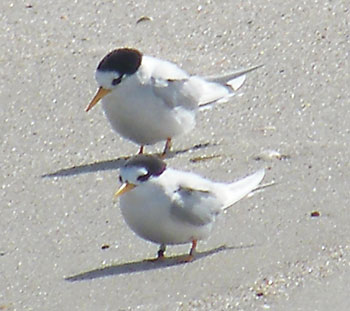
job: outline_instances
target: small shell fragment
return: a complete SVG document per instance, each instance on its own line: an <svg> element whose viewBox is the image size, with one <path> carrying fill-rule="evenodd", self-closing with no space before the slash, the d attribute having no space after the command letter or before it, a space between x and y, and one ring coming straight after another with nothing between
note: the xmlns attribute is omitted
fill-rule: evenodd
<svg viewBox="0 0 350 311"><path fill-rule="evenodd" d="M314 211L310 213L310 216L313 217L319 217L320 216L320 212L318 211Z"/></svg>
<svg viewBox="0 0 350 311"><path fill-rule="evenodd" d="M221 157L221 155L211 155L207 156L200 156L192 158L190 160L191 163L195 163L199 162L206 161Z"/></svg>
<svg viewBox="0 0 350 311"><path fill-rule="evenodd" d="M265 150L256 156L254 156L254 160L259 161L261 160L266 161L275 160L273 159L281 160L285 160L290 158L290 155L285 154L281 154L280 152L273 150Z"/></svg>
<svg viewBox="0 0 350 311"><path fill-rule="evenodd" d="M136 24L138 24L142 22L148 21L152 21L153 19L151 17L147 16L141 16L136 22Z"/></svg>
<svg viewBox="0 0 350 311"><path fill-rule="evenodd" d="M107 244L103 244L101 247L102 250L108 249L110 246Z"/></svg>

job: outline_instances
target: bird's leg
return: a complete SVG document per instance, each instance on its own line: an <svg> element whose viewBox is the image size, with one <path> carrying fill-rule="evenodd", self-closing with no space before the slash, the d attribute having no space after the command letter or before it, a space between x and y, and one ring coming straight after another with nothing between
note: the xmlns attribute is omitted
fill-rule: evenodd
<svg viewBox="0 0 350 311"><path fill-rule="evenodd" d="M159 261L163 261L165 258L164 254L166 249L166 245L165 244L161 244L157 254L158 256L156 258L147 260L147 261L154 262Z"/></svg>
<svg viewBox="0 0 350 311"><path fill-rule="evenodd" d="M138 154L143 154L144 150L144 145L141 145L139 150Z"/></svg>
<svg viewBox="0 0 350 311"><path fill-rule="evenodd" d="M193 257L196 250L197 242L197 240L193 240L192 243L192 245L189 255Z"/></svg>
<svg viewBox="0 0 350 311"><path fill-rule="evenodd" d="M181 262L190 262L194 259L194 255L196 250L197 242L197 240L192 240L192 246L190 251L188 255L182 259L181 258Z"/></svg>
<svg viewBox="0 0 350 311"><path fill-rule="evenodd" d="M166 141L165 147L163 152L161 156L164 157L165 157L168 152L170 152L171 146L172 146L172 142L170 137L168 137Z"/></svg>
<svg viewBox="0 0 350 311"><path fill-rule="evenodd" d="M166 249L166 245L165 244L161 244L157 254L158 254L158 255L157 259L162 260L165 258L164 254Z"/></svg>

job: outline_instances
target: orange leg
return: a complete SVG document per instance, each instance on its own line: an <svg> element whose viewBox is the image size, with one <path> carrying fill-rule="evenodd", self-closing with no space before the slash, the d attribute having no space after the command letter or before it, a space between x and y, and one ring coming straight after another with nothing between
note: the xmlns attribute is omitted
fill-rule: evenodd
<svg viewBox="0 0 350 311"><path fill-rule="evenodd" d="M162 157L165 157L168 152L170 151L172 144L171 138L169 136L166 141L165 147L163 153L162 152Z"/></svg>
<svg viewBox="0 0 350 311"><path fill-rule="evenodd" d="M143 154L144 150L144 145L141 145L139 150L138 154Z"/></svg>
<svg viewBox="0 0 350 311"><path fill-rule="evenodd" d="M196 250L197 242L197 240L193 240L192 242L192 246L189 254L190 256L194 256L194 254Z"/></svg>
<svg viewBox="0 0 350 311"><path fill-rule="evenodd" d="M192 246L190 251L188 255L182 259L181 258L181 262L191 262L194 258L195 253L197 244L197 240L192 240Z"/></svg>

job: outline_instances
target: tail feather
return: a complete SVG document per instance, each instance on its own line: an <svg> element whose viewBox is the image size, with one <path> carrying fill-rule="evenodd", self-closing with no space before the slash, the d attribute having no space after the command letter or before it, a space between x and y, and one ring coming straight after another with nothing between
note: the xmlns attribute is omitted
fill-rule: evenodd
<svg viewBox="0 0 350 311"><path fill-rule="evenodd" d="M265 174L265 170L261 169L253 174L246 177L230 184L229 184L227 189L228 189L226 197L224 201L224 204L223 209L227 209L228 208L243 198L256 188L263 179Z"/></svg>
<svg viewBox="0 0 350 311"><path fill-rule="evenodd" d="M260 65L255 66L245 69L237 70L226 74L220 75L211 76L205 77L206 80L212 82L219 83L225 85L230 85L232 81L236 79L246 75L246 74L259 68L265 65L262 64Z"/></svg>
<svg viewBox="0 0 350 311"><path fill-rule="evenodd" d="M234 92L238 90L244 83L246 78L246 74L263 66L264 65L259 65L253 67L232 72L226 74L206 77L202 82L206 81L205 83L205 87L202 88L202 90L199 102L199 106L200 110L203 110L209 108L215 103L227 102L231 96L235 94ZM209 84L206 82L211 82Z"/></svg>

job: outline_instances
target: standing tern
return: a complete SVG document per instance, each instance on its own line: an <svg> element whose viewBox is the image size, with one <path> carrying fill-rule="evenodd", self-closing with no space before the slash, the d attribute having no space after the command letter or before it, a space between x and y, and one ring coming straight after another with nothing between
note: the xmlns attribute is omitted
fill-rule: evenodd
<svg viewBox="0 0 350 311"><path fill-rule="evenodd" d="M246 73L256 69L261 66L255 67L222 75L205 78L190 75L173 63L150 56L143 55L138 50L129 48L121 48L112 51L101 60L97 68L95 77L99 86L98 91L86 109L87 112L102 99L103 110L113 129L123 137L141 146L138 153L143 153L145 145L152 145L161 141L166 141L163 154L170 150L172 138L178 135L187 133L195 127L195 117L197 112L201 107L210 105L218 102L226 102L244 82Z"/></svg>
<svg viewBox="0 0 350 311"><path fill-rule="evenodd" d="M166 245L193 243L190 252L184 261L192 261L198 240L206 239L210 234L216 218L220 213L244 197L256 188L262 180L265 173L263 169L240 180L230 183L214 182L193 173L167 168L165 162L156 156L148 155L136 155L128 160L121 169L119 177L122 185L116 193L114 197L120 197L120 206L123 217L130 228L142 238L160 245L156 260L163 259Z"/></svg>

